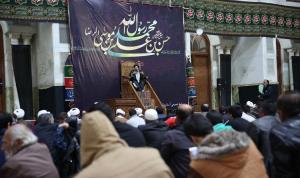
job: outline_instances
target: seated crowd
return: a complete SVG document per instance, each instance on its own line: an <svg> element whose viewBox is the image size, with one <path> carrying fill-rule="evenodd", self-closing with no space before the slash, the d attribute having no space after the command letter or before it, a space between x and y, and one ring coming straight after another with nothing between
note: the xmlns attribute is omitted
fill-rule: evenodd
<svg viewBox="0 0 300 178"><path fill-rule="evenodd" d="M193 107L187 104L179 104L174 107L166 114L163 108L149 109L144 111L140 108L132 108L127 113L121 108L114 110L103 102L95 102L87 111L82 112L77 108L73 108L66 113L61 113L55 118L48 110L42 110L37 113L37 118L33 123L23 119L25 114L23 109L17 109L12 113L0 113L0 178L67 178L71 177L80 178L135 178L139 177L170 178L300 178L300 93L292 92L282 95L278 98L277 103L262 102L256 105L249 101L244 105L235 104L228 107L220 107L219 111L210 109L209 104L202 104L200 112L194 112Z"/></svg>

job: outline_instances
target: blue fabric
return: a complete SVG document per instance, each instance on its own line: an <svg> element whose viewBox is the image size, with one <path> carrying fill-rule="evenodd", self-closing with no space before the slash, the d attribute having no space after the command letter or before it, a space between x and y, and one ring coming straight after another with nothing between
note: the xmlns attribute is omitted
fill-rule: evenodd
<svg viewBox="0 0 300 178"><path fill-rule="evenodd" d="M70 127L67 129L60 127L59 126L56 130L54 142L54 147L56 152L56 156L55 163L58 169L61 178L69 178L71 177L78 172L80 166L79 159L79 148L78 139L76 133L72 127Z"/></svg>
<svg viewBox="0 0 300 178"><path fill-rule="evenodd" d="M167 119L167 115L163 114L158 114L159 121L160 120L165 121Z"/></svg>
<svg viewBox="0 0 300 178"><path fill-rule="evenodd" d="M1 149L0 149L0 169L4 164L6 160L5 158L5 154L3 150ZM6 129L1 129L0 132L0 148L1 148L2 148L2 139Z"/></svg>
<svg viewBox="0 0 300 178"><path fill-rule="evenodd" d="M63 151L67 151L68 145L69 144L65 141L64 132L64 128L60 127L58 127L57 130L56 135L56 139L54 141L55 146Z"/></svg>

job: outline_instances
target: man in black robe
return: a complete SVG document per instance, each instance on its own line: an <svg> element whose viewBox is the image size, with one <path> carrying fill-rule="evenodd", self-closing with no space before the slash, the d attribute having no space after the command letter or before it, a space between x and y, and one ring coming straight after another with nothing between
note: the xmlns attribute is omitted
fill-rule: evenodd
<svg viewBox="0 0 300 178"><path fill-rule="evenodd" d="M147 78L142 70L141 70L139 65L137 64L136 63L133 67L133 69L130 73L130 80L132 83L132 84L137 91L143 91L144 89L144 88L146 81Z"/></svg>

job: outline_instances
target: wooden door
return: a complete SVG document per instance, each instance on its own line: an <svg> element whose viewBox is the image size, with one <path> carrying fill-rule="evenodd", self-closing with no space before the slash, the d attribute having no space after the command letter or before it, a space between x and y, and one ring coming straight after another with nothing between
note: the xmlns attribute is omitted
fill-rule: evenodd
<svg viewBox="0 0 300 178"><path fill-rule="evenodd" d="M0 112L6 111L5 110L5 88L4 81L5 83L4 68L4 54L3 37L3 32L0 24Z"/></svg>
<svg viewBox="0 0 300 178"><path fill-rule="evenodd" d="M192 57L192 62L194 73L196 86L197 98L197 104L195 108L196 111L199 111L200 109L201 104L207 103L208 104L211 106L211 102L210 100L211 94L210 90L211 86L210 77L210 62L209 58L207 54L193 54Z"/></svg>
<svg viewBox="0 0 300 178"><path fill-rule="evenodd" d="M300 92L300 69L299 71L300 67L300 56L292 56L292 67L293 77L294 91L296 91Z"/></svg>
<svg viewBox="0 0 300 178"><path fill-rule="evenodd" d="M230 106L231 104L231 55L225 54L221 54L220 57L220 69L221 77L223 81L223 85L221 88L221 98L218 99L221 99L221 102L220 102L222 106Z"/></svg>
<svg viewBox="0 0 300 178"><path fill-rule="evenodd" d="M32 82L31 61L31 46L29 45L12 45L12 56L13 66L15 78L16 85L20 103L20 107L25 111L25 119L32 119L33 113L32 86Z"/></svg>

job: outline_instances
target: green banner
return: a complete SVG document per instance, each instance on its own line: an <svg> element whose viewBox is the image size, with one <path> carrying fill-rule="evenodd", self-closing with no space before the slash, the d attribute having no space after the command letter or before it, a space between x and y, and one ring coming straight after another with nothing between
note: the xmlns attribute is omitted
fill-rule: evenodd
<svg viewBox="0 0 300 178"><path fill-rule="evenodd" d="M300 38L300 8L290 7L264 3L237 2L212 0L137 0L128 0L128 2L158 5L163 6L179 6L184 8L184 26L186 31L196 31L197 28L202 28L204 32L209 34L226 35L253 36L276 36L286 38ZM9 20L27 20L61 22L66 23L67 15L67 8L66 6L67 0L0 0L0 19Z"/></svg>
<svg viewBox="0 0 300 178"><path fill-rule="evenodd" d="M53 21L64 22L66 21L67 13L66 0L0 0L0 19L9 20L26 20L49 21Z"/></svg>
<svg viewBox="0 0 300 178"><path fill-rule="evenodd" d="M198 28L202 28L206 33L228 35L242 35L265 36L275 36L287 38L300 38L300 31L299 27L300 21L300 8L295 8L266 4L240 3L213 1L202 1L192 3L189 8L184 8L185 26L186 30L194 31Z"/></svg>
<svg viewBox="0 0 300 178"><path fill-rule="evenodd" d="M290 7L271 4L263 3L239 2L211 0L161 0L139 0L140 3L170 6L181 6L184 10L185 30L195 32L197 28L202 28L204 32L209 34L226 35L253 36L276 36L286 38L300 38L300 31L299 27L300 21L300 8Z"/></svg>

